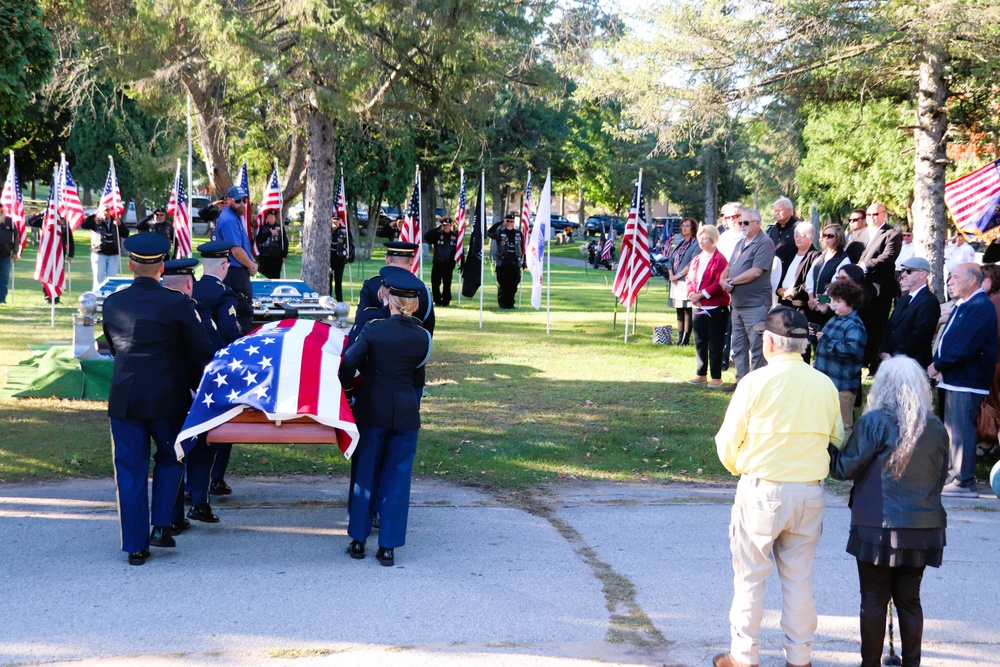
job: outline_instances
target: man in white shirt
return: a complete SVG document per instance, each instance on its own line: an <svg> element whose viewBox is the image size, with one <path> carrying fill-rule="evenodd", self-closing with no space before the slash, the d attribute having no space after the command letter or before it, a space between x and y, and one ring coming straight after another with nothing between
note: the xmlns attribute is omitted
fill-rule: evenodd
<svg viewBox="0 0 1000 667"><path fill-rule="evenodd" d="M902 230L902 236L903 242L901 248L900 253L895 263L895 269L898 280L905 261L914 256L915 245L913 244L912 231Z"/></svg>
<svg viewBox="0 0 1000 667"><path fill-rule="evenodd" d="M969 263L975 263L975 251L973 247L967 243L965 236L961 233L958 233L952 243L948 244L945 249L945 278L946 280L958 265Z"/></svg>

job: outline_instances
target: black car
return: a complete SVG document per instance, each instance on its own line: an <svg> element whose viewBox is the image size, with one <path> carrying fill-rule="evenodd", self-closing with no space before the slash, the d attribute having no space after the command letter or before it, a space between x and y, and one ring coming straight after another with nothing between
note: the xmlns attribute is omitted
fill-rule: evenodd
<svg viewBox="0 0 1000 667"><path fill-rule="evenodd" d="M621 236L624 232L626 224L625 219L617 216L605 215L596 215L588 218L584 224L584 231L586 235L599 235L603 226L605 234L609 234L612 227L615 231L616 235Z"/></svg>

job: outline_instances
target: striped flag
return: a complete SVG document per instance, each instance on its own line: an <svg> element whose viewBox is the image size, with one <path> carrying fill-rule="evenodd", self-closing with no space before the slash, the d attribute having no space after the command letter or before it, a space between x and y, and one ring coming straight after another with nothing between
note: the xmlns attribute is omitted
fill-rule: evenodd
<svg viewBox="0 0 1000 667"><path fill-rule="evenodd" d="M600 261L603 262L611 259L615 245L615 231L613 222L610 226L610 231L607 237L604 241L600 249ZM602 240L604 236L603 224L602 226L601 232Z"/></svg>
<svg viewBox="0 0 1000 667"><path fill-rule="evenodd" d="M347 211L345 186L343 173L341 174L334 200L335 212L341 223L346 229L348 220Z"/></svg>
<svg viewBox="0 0 1000 667"><path fill-rule="evenodd" d="M58 213L66 222L71 231L78 229L84 220L85 214L80 200L75 182L72 177L67 163L63 156L62 169L63 173L60 182Z"/></svg>
<svg viewBox="0 0 1000 667"><path fill-rule="evenodd" d="M18 234L18 245L15 255L20 256L27 242L27 234L21 187L14 157L14 152L10 151L9 155L10 159L8 174L0 198L3 215L10 217Z"/></svg>
<svg viewBox="0 0 1000 667"><path fill-rule="evenodd" d="M287 319L266 324L218 352L205 368L196 397L176 441L175 452L179 459L194 446L198 435L230 420L247 408L259 410L273 421L288 421L307 416L322 424L333 428L331 439L348 459L353 452L360 435L337 375L347 335L326 322L303 319Z"/></svg>
<svg viewBox="0 0 1000 667"><path fill-rule="evenodd" d="M41 229L41 233L34 275L34 279L42 283L51 302L63 293L65 286L65 273L63 249L63 228L59 221L58 209L61 189L60 169L57 165L54 171Z"/></svg>
<svg viewBox="0 0 1000 667"><path fill-rule="evenodd" d="M528 246L528 252L525 256L527 265L532 278L531 304L536 310L540 308L541 302L542 283L544 276L544 260L545 245L550 236L551 216L551 177L550 172L547 177L540 196L535 222L530 234Z"/></svg>
<svg viewBox="0 0 1000 667"><path fill-rule="evenodd" d="M634 305L639 292L651 276L651 269L648 230L644 200L641 187L641 172L636 186L623 238L620 259L613 288L613 292L622 304L628 307Z"/></svg>
<svg viewBox="0 0 1000 667"><path fill-rule="evenodd" d="M1000 202L1000 159L945 185L945 201L953 217L957 229L968 234L979 235L1000 225L1000 213L997 209Z"/></svg>
<svg viewBox="0 0 1000 667"><path fill-rule="evenodd" d="M109 170L99 206L104 208L109 217L121 217L125 210L123 201L121 196L113 159L109 156L110 165Z"/></svg>
<svg viewBox="0 0 1000 667"><path fill-rule="evenodd" d="M256 231L251 214L252 202L249 196L250 190L246 160L242 165L235 184L239 186L248 194L247 200L242 216L245 228L247 232L253 256L255 259L259 254L259 248L256 242Z"/></svg>
<svg viewBox="0 0 1000 667"><path fill-rule="evenodd" d="M464 242L467 212L467 203L464 173L464 169L462 169L460 179L460 186L459 199L455 215L455 223L457 236L456 241L455 256L454 258L460 269L464 259Z"/></svg>
<svg viewBox="0 0 1000 667"><path fill-rule="evenodd" d="M420 234L420 205L419 170L411 195L410 201L405 213L402 227L400 231L400 241L421 245L422 241ZM418 276L422 257L422 249L418 247L411 265L411 271Z"/></svg>
<svg viewBox="0 0 1000 667"><path fill-rule="evenodd" d="M530 207L531 185L531 174L529 170L525 191L523 208L520 221L520 227L522 234L522 256L527 257L527 246L530 229Z"/></svg>
<svg viewBox="0 0 1000 667"><path fill-rule="evenodd" d="M175 258L186 258L192 256L191 220L186 207L187 201L181 171L181 162L178 160L174 183L167 208L166 213L172 216L176 242L175 247Z"/></svg>
<svg viewBox="0 0 1000 667"><path fill-rule="evenodd" d="M265 213L268 211L275 211L278 217L283 207L283 200L281 188L279 182L277 168L275 167L272 171L263 192L262 200L255 218L253 239L255 244L256 233L260 228L263 223Z"/></svg>

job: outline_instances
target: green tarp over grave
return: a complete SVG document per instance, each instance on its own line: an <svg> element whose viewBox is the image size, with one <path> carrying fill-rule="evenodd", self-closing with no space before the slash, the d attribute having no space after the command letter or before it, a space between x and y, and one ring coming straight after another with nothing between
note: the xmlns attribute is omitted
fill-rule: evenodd
<svg viewBox="0 0 1000 667"><path fill-rule="evenodd" d="M32 357L15 366L7 368L7 382L0 392L0 398L57 398L107 401L109 393L113 366L113 360L82 360L74 358L72 346L57 345L36 350Z"/></svg>

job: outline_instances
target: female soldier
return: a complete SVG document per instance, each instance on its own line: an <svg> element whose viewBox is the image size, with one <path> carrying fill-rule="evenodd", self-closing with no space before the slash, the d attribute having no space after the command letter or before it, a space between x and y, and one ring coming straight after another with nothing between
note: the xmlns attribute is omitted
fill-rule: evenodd
<svg viewBox="0 0 1000 667"><path fill-rule="evenodd" d="M412 315L418 306L418 295L424 287L421 281L404 268L385 267L381 272L388 294L390 318L368 323L346 352L340 371L340 380L348 395L352 395L355 370L364 366L364 379L358 389L353 411L361 439L353 456L357 461L357 474L350 493L348 533L352 539L348 552L355 559L365 558L365 540L372 531L372 507L377 506L380 514L379 547L376 557L384 567L394 565L394 548L404 545L408 513L412 467L420 424L419 405L416 384L431 353L431 336ZM372 493L377 494L377 503L372 503Z"/></svg>

